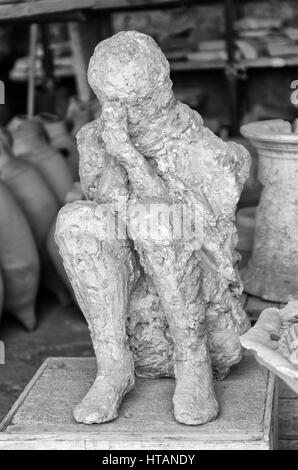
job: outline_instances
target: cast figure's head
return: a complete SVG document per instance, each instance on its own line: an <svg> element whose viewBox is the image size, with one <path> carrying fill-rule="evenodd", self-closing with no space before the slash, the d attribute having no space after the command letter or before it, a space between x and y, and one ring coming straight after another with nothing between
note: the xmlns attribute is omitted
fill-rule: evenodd
<svg viewBox="0 0 298 470"><path fill-rule="evenodd" d="M98 44L89 63L88 76L89 83L97 96L100 102L118 100L131 105L145 101L156 96L156 101L159 101L162 96L166 98L172 95L172 83L169 76L170 71L168 62L161 50L152 38L144 34L133 31L122 31Z"/></svg>

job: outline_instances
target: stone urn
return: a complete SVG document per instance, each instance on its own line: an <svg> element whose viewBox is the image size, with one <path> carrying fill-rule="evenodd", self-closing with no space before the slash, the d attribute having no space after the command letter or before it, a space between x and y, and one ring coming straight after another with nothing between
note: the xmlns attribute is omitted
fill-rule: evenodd
<svg viewBox="0 0 298 470"><path fill-rule="evenodd" d="M256 211L256 217L255 234L252 255L247 265L241 272L246 292L270 301L285 302L298 298L298 133L293 133L290 122L277 119L250 123L241 127L241 132L257 149L259 156L258 176L263 188L259 204Z"/></svg>

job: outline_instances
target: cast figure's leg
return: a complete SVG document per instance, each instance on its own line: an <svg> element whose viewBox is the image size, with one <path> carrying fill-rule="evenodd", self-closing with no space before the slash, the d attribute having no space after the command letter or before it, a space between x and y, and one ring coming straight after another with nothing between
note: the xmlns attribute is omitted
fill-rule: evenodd
<svg viewBox="0 0 298 470"><path fill-rule="evenodd" d="M145 271L151 278L160 298L162 306L167 318L174 343L174 367L176 379L176 387L173 399L175 419L186 424L199 425L214 419L218 413L218 406L214 392L211 365L207 344L206 306L202 289L203 275L195 252L185 244L173 241L165 226L162 226L163 236L157 240L154 233L139 238L135 237L135 245L140 255L140 261ZM150 215L147 214L147 220L157 219L154 210L159 211L160 206L166 205L161 201L160 205L155 203L150 208ZM135 236L133 215L134 209L131 205L130 210L130 236ZM146 201L141 202L146 205Z"/></svg>
<svg viewBox="0 0 298 470"><path fill-rule="evenodd" d="M132 354L127 343L125 323L129 292L134 282L135 270L132 252L128 240L118 240L108 231L108 225L112 219L113 213L109 207L102 206L90 201L77 201L63 207L58 216L56 231L56 238L64 263L65 268L70 280L79 304L88 322L97 361L98 371L94 384L80 404L74 410L75 419L86 424L107 422L116 418L123 398L134 386L134 368Z"/></svg>
<svg viewBox="0 0 298 470"><path fill-rule="evenodd" d="M241 305L240 298L242 291L242 284L237 270L235 266L233 284L225 277L214 276L212 272L205 272L203 287L207 304L207 309L206 314L208 334L208 346L211 358L214 378L218 380L223 380L229 373L232 366L240 361L243 355L243 349L241 346L239 337L247 331L250 327L250 323L249 319Z"/></svg>
<svg viewBox="0 0 298 470"><path fill-rule="evenodd" d="M238 299L232 295L228 287L222 292L220 292L220 299L215 299L209 303L206 311L208 334L208 346L211 358L213 373L215 380L223 380L229 373L232 366L240 361L243 354L243 350L240 343L239 337L247 331L250 327L250 323Z"/></svg>

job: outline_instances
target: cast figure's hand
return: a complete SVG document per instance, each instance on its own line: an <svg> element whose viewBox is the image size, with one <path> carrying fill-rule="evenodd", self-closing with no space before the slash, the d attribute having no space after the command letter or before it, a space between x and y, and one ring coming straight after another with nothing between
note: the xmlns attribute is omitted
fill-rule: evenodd
<svg viewBox="0 0 298 470"><path fill-rule="evenodd" d="M105 145L106 152L116 160L126 171L134 193L137 199L152 198L161 198L169 201L169 196L168 191L164 183L156 173L154 169L146 159L134 146L130 138L128 127L128 122L127 113L124 105L119 102L114 101L103 104L101 117L102 139Z"/></svg>
<svg viewBox="0 0 298 470"><path fill-rule="evenodd" d="M133 146L130 140L127 121L127 112L123 105L119 102L109 102L103 105L102 110L101 118L100 118L102 126L102 137L107 153L119 160L119 162L123 164L124 155L131 150L132 150Z"/></svg>
<svg viewBox="0 0 298 470"><path fill-rule="evenodd" d="M127 186L127 174L120 164L113 158L108 155L102 138L101 123L98 119L83 126L77 135L78 148L80 155L80 178L83 191L87 199L99 202L111 202L119 200L119 197L129 198L129 192Z"/></svg>

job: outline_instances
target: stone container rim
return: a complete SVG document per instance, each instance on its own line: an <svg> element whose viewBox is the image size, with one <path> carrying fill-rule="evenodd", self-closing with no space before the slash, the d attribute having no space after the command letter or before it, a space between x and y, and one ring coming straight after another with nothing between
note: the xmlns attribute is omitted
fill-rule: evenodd
<svg viewBox="0 0 298 470"><path fill-rule="evenodd" d="M292 130L291 124L287 121L280 119L274 119L270 120L256 121L249 123L245 124L240 127L240 131L243 136L248 139L257 142L261 142L265 143L268 142L284 144L298 144L298 133L293 133Z"/></svg>
<svg viewBox="0 0 298 470"><path fill-rule="evenodd" d="M266 157L271 159L288 160L298 160L298 133L292 132L292 127L290 122L280 119L271 119L273 120L256 121L241 126L240 133L256 147L260 157Z"/></svg>

